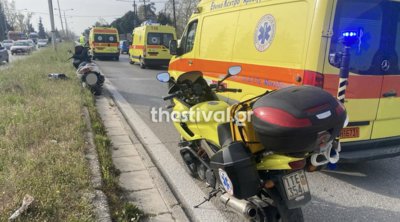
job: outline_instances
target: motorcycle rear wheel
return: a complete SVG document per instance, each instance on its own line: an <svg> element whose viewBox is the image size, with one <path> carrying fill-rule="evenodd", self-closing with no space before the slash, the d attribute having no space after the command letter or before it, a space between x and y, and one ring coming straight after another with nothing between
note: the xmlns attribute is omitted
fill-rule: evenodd
<svg viewBox="0 0 400 222"><path fill-rule="evenodd" d="M252 221L259 222L304 222L303 212L301 208L292 209L288 209L278 191L274 188L269 190L262 190L261 194L261 198L269 205L266 207L261 206L258 204L253 202L258 208L258 215Z"/></svg>

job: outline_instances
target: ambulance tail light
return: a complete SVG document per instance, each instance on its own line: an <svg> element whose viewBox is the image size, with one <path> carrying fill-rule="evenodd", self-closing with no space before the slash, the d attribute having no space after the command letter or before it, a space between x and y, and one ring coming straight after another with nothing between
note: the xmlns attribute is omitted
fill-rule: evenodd
<svg viewBox="0 0 400 222"><path fill-rule="evenodd" d="M147 48L145 46L143 49L143 57L146 57L147 55Z"/></svg>
<svg viewBox="0 0 400 222"><path fill-rule="evenodd" d="M324 82L324 78L323 74L322 74L315 72L309 71L305 71L304 76L303 84L305 85L309 85L318 87L323 88Z"/></svg>

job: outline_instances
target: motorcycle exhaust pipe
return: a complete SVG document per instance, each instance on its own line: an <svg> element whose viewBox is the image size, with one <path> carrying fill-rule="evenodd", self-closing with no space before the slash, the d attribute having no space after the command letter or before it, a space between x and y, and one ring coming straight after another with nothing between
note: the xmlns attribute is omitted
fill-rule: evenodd
<svg viewBox="0 0 400 222"><path fill-rule="evenodd" d="M257 210L255 206L248 201L244 200L240 200L228 194L224 194L220 196L220 201L227 206L228 206L233 210L238 213L243 215L246 218L254 218L257 214Z"/></svg>

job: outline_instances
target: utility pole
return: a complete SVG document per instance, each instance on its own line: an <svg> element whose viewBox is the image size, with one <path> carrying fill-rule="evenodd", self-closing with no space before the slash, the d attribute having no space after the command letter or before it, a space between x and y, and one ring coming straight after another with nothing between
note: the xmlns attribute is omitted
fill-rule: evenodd
<svg viewBox="0 0 400 222"><path fill-rule="evenodd" d="M146 0L143 0L144 8L144 19L147 20L147 13L146 4Z"/></svg>
<svg viewBox="0 0 400 222"><path fill-rule="evenodd" d="M48 0L50 16L51 24L52 40L53 47L56 52L56 40L55 29L54 18L53 5L52 0Z"/></svg>
<svg viewBox="0 0 400 222"><path fill-rule="evenodd" d="M173 12L174 20L174 24L175 30L177 28L176 17L176 9L175 0L172 0L173 4Z"/></svg>
<svg viewBox="0 0 400 222"><path fill-rule="evenodd" d="M134 27L136 27L136 24L137 20L136 22L137 18L137 9L136 0L133 1L134 15Z"/></svg>
<svg viewBox="0 0 400 222"><path fill-rule="evenodd" d="M59 13L60 17L61 25L63 33L65 33L64 27L63 24L62 15L60 5L59 0L57 0Z"/></svg>
<svg viewBox="0 0 400 222"><path fill-rule="evenodd" d="M69 37L69 33L67 20L66 15L64 10L64 19L66 27L66 34L67 40L71 39Z"/></svg>

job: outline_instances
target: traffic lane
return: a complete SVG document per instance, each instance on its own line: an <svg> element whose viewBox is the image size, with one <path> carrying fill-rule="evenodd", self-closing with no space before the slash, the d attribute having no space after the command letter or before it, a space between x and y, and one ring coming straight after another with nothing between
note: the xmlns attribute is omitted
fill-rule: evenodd
<svg viewBox="0 0 400 222"><path fill-rule="evenodd" d="M400 221L400 213L399 190L397 185L400 182L399 177L400 170L399 163L400 158L394 158L350 165L339 165L337 171L308 174L311 191L313 195L313 199L311 203L304 208L304 214L306 221L336 221L339 219L346 221L357 221L367 217L367 221ZM167 86L158 82L155 78L157 74L163 70L142 70L136 65L129 65L129 59L121 57L121 63L104 61L98 62L115 86L119 89L121 93L160 139L178 161L182 163L177 147L179 135L171 123L155 123L150 120L150 107L161 107L166 104L160 97L167 95ZM207 189L202 183L197 184L207 193Z"/></svg>
<svg viewBox="0 0 400 222"><path fill-rule="evenodd" d="M160 108L164 108L168 103L162 100L162 96L165 96L168 89L167 84L160 83L156 79L156 75L160 72L164 72L165 70L158 70L140 69L138 65L131 65L127 56L121 54L119 62L109 61L96 61L100 66L102 70L106 75L107 78L112 82L119 92L129 103L146 123L148 125L153 129L155 134L159 136L160 140L167 143L175 143L175 151L176 149L176 145L179 140L179 135L171 124L164 124L152 121L151 114L152 107L156 110Z"/></svg>
<svg viewBox="0 0 400 222"><path fill-rule="evenodd" d="M390 159L373 161L355 164L341 164L336 171L324 171L321 173L314 173L308 174L308 178L313 196L311 204L304 208L304 214L307 221L315 221L318 217L324 221L400 221L400 192L397 185L400 183L399 174L399 157Z"/></svg>
<svg viewBox="0 0 400 222"><path fill-rule="evenodd" d="M8 49L9 59L9 63L12 63L16 61L25 57L26 56L20 55L12 55L10 51ZM0 70L3 69L7 68L9 65L9 64L5 62L1 62L0 65Z"/></svg>

